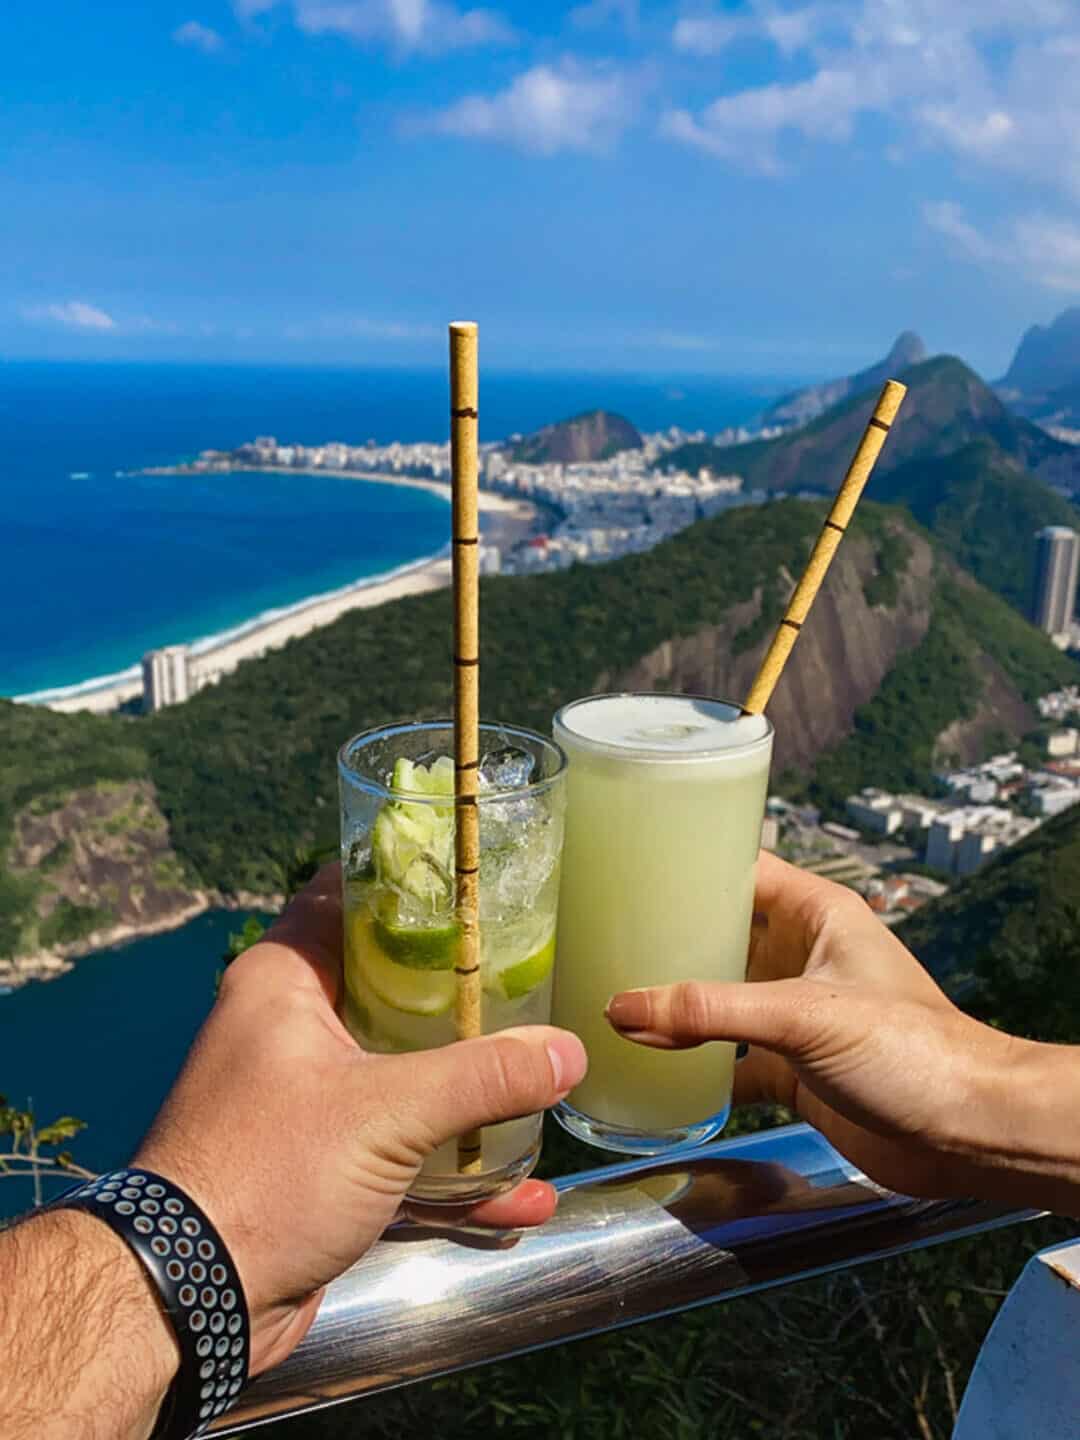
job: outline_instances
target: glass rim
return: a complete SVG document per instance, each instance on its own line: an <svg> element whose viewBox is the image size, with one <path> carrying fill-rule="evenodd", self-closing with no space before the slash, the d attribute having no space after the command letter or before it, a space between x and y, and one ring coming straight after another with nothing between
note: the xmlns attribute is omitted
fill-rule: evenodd
<svg viewBox="0 0 1080 1440"><path fill-rule="evenodd" d="M380 780L358 770L350 761L354 749L380 739L423 731L454 730L453 718L436 718L430 720L389 722L358 733L343 743L338 751L337 764L339 776L344 782L361 787L385 800L406 799L411 803L422 803L445 807L451 797L396 790ZM553 773L523 786L480 791L476 802L482 807L512 799L528 798L543 794L565 778L569 762L565 750L556 740L523 726L483 720L479 722L479 732L501 734L510 738L521 737L555 755L557 767Z"/></svg>
<svg viewBox="0 0 1080 1440"><path fill-rule="evenodd" d="M646 744L630 746L582 736L566 723L565 716L580 706L597 701L640 699L671 699L704 702L711 705L722 705L742 714L746 713L741 705L714 695L678 692L629 690L599 693L580 697L560 707L553 716L553 724L584 750L594 754L627 760L638 759L660 764L682 764L729 759L742 759L771 743L776 730L765 712L758 712L766 727L764 734L735 746L709 747L693 751L677 751L651 747Z"/></svg>

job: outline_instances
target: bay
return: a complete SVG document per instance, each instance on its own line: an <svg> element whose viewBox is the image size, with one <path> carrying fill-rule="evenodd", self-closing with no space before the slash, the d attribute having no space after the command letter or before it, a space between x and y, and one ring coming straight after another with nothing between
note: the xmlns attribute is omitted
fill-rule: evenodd
<svg viewBox="0 0 1080 1440"><path fill-rule="evenodd" d="M214 1001L216 979L230 933L241 929L244 915L218 910L198 917L180 928L79 959L71 971L49 983L31 983L0 999L0 1090L17 1109L31 1104L41 1124L69 1114L85 1121L88 1128L69 1145L76 1161L98 1172L127 1162L176 1076L194 1036ZM29 1206L33 1199L28 1183L0 1174L0 1217L16 1214ZM66 1181L50 1182L50 1193L63 1189Z"/></svg>
<svg viewBox="0 0 1080 1440"><path fill-rule="evenodd" d="M143 476L126 472L192 457L205 448L230 448L261 433L296 442L445 439L446 379L441 371L8 362L0 365L0 521L4 538L0 576L0 695L19 695L111 674L135 664L147 648L219 633L269 610L433 554L446 541L447 515L440 496L319 475ZM749 418L781 386L752 381L636 376L499 374L484 377L482 434L494 440L594 407L617 409L645 430L675 424L714 429Z"/></svg>

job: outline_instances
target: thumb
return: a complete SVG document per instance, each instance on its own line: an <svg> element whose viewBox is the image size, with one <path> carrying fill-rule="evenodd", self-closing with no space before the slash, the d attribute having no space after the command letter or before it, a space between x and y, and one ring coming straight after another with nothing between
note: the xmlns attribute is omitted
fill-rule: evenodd
<svg viewBox="0 0 1080 1440"><path fill-rule="evenodd" d="M824 987L798 978L768 982L732 983L682 982L671 986L621 992L611 998L604 1014L614 1029L625 1038L655 1048L687 1048L712 1039L756 1044L791 1058L807 1059L833 1029L834 996Z"/></svg>
<svg viewBox="0 0 1080 1440"><path fill-rule="evenodd" d="M425 1134L434 1147L476 1128L534 1113L553 1105L582 1080L588 1064L584 1048L577 1036L545 1025L508 1029L486 1037L459 1042L433 1050L379 1060L387 1079L387 1091L395 1096L395 1116L416 1134ZM390 1075L392 1066L400 1073Z"/></svg>

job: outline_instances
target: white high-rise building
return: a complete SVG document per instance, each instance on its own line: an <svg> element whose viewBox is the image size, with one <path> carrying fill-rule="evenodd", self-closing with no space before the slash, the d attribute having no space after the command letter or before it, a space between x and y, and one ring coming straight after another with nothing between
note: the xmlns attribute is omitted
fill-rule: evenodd
<svg viewBox="0 0 1080 1440"><path fill-rule="evenodd" d="M190 694L188 653L186 646L178 645L150 651L144 657L142 662L143 684L143 707L146 712L157 711L165 706L186 701Z"/></svg>
<svg viewBox="0 0 1080 1440"><path fill-rule="evenodd" d="M1060 526L1049 526L1036 534L1037 546L1033 612L1032 617L1035 624L1051 637L1069 638L1075 610L1078 574L1080 567L1080 538L1074 530Z"/></svg>

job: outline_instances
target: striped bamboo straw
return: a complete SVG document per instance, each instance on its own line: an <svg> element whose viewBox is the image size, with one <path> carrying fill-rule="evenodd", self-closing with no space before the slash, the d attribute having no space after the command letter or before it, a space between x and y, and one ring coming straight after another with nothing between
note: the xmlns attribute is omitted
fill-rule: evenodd
<svg viewBox="0 0 1080 1440"><path fill-rule="evenodd" d="M743 707L745 713L760 713L765 709L789 657L887 437L906 392L906 386L894 380L887 380L882 390L847 473L817 540L806 567L759 669Z"/></svg>
<svg viewBox="0 0 1080 1440"><path fill-rule="evenodd" d="M479 614L478 460L478 329L474 322L453 322L449 328L450 360L454 643L455 843L456 905L460 937L456 971L457 979L456 1026L459 1039L474 1038L482 1034L479 911ZM476 1174L482 1170L482 1131L474 1131L458 1140L458 1171L463 1174Z"/></svg>

